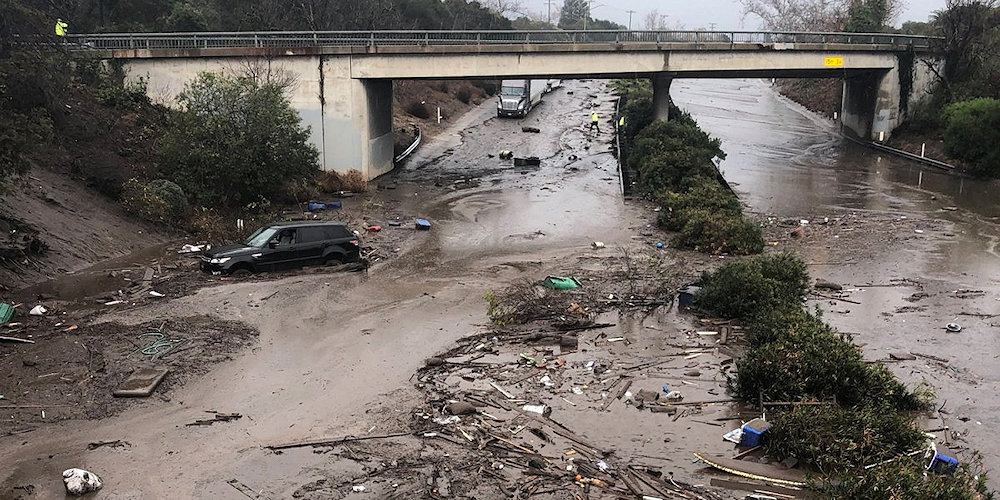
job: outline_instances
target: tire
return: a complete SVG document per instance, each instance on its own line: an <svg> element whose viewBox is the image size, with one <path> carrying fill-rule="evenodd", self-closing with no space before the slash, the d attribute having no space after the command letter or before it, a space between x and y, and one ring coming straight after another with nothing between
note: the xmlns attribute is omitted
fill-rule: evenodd
<svg viewBox="0 0 1000 500"><path fill-rule="evenodd" d="M234 278L240 278L240 279L248 277L253 274L251 270L244 267L240 267L230 272L230 276Z"/></svg>
<svg viewBox="0 0 1000 500"><path fill-rule="evenodd" d="M342 255L334 253L329 254L324 260L324 265L328 266L337 265L344 263L344 259Z"/></svg>

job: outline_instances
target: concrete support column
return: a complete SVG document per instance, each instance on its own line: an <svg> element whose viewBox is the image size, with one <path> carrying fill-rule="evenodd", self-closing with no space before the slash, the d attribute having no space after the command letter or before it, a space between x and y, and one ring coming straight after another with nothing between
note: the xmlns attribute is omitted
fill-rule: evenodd
<svg viewBox="0 0 1000 500"><path fill-rule="evenodd" d="M894 68L885 72L867 74L851 78L845 80L842 104L841 121L844 131L861 139L880 141L887 141L895 128L903 121L904 117L900 112L901 99L898 69Z"/></svg>
<svg viewBox="0 0 1000 500"><path fill-rule="evenodd" d="M652 77L653 97L653 116L655 120L668 121L669 116L670 102L671 102L669 93L672 79L664 73L658 73Z"/></svg>
<svg viewBox="0 0 1000 500"><path fill-rule="evenodd" d="M368 180L388 172L393 168L392 97L392 80L367 80L350 78L350 57L336 56L324 56L320 65L322 89L319 97L322 109L323 169L343 172L353 169L360 170Z"/></svg>

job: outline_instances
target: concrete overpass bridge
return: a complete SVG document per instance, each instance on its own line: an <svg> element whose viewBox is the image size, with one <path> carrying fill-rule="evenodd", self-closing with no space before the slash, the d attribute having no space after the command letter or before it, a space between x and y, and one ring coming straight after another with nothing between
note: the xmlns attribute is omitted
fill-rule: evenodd
<svg viewBox="0 0 1000 500"><path fill-rule="evenodd" d="M643 31L376 31L368 32L276 32L112 34L70 35L68 42L83 55L121 62L130 78L146 78L151 98L168 104L198 72L239 69L245 63L263 58L297 78L291 98L304 123L310 127L325 170L359 169L370 179L387 172L393 168L392 105L392 81L398 79L608 78L649 78L653 81L655 116L666 119L670 82L675 78L835 78L844 80L844 95L840 117L844 130L861 138L886 139L933 85L933 72L924 64L916 64L916 58L932 60L938 38L886 34L764 32Z"/></svg>

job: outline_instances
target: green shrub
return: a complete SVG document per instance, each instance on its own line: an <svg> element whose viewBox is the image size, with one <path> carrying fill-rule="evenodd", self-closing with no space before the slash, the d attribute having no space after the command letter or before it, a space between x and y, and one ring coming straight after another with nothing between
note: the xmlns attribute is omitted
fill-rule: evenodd
<svg viewBox="0 0 1000 500"><path fill-rule="evenodd" d="M775 309L783 310L791 306L800 306L809 288L810 279L804 261L790 253L775 253L728 264L711 273L706 272L702 276L702 291L696 303L700 308L718 316L728 318L750 318L764 311Z"/></svg>
<svg viewBox="0 0 1000 500"><path fill-rule="evenodd" d="M831 406L800 407L785 411L772 412L770 416L772 427L765 442L765 449L768 455L779 460L794 457L809 464L825 474L860 470L864 466L884 461L926 447L926 437L905 414L885 412L880 408L848 409Z"/></svg>
<svg viewBox="0 0 1000 500"><path fill-rule="evenodd" d="M159 152L160 165L167 165L170 179L182 187L188 196L202 206L231 207L259 204L274 196L280 196L286 182L292 179L313 176L318 172L318 151L309 142L310 130L302 126L300 118L281 87L272 83L259 83L250 78L238 77L234 78L212 73L202 73L188 84L178 97L178 103L183 110L173 114Z"/></svg>
<svg viewBox="0 0 1000 500"><path fill-rule="evenodd" d="M727 253L742 255L756 254L762 252L764 243L762 231L758 224L744 219L742 215L707 209L690 209L683 212L682 217L685 221L679 235L675 237L672 243L676 248L685 248L712 254Z"/></svg>
<svg viewBox="0 0 1000 500"><path fill-rule="evenodd" d="M995 178L1000 176L1000 103L1000 99L986 98L980 98L950 104L945 108L944 117L946 124L944 143L946 152L953 157L968 163L975 175Z"/></svg>
<svg viewBox="0 0 1000 500"><path fill-rule="evenodd" d="M471 101L471 92L467 89L463 88L456 91L456 98L461 102L468 105Z"/></svg>
<svg viewBox="0 0 1000 500"><path fill-rule="evenodd" d="M824 497L833 500L891 500L914 499L952 500L992 500L996 495L988 488L981 460L978 456L967 463L962 463L952 476L926 472L926 460L920 455L912 457L901 457L891 462L867 470L859 469L841 475L837 481L820 486Z"/></svg>
<svg viewBox="0 0 1000 500"><path fill-rule="evenodd" d="M740 217L742 210L738 198L728 189L721 184L714 178L699 176L687 180L691 186L684 192L664 191L658 198L658 202L661 209L658 216L658 224L665 229L671 231L678 231L682 229L688 220L685 214L688 210L702 209Z"/></svg>
<svg viewBox="0 0 1000 500"><path fill-rule="evenodd" d="M637 185L641 191L648 193L656 193L668 190L680 190L684 178L701 176L715 178L720 176L714 162L715 158L725 159L725 154L721 149L721 141L711 137L690 120L677 119L669 122L657 121L645 128L636 136L635 143L628 160L629 167L637 176Z"/></svg>
<svg viewBox="0 0 1000 500"><path fill-rule="evenodd" d="M855 346L844 337L831 333L823 327L802 327L786 337L750 348L737 363L737 374L729 383L730 392L738 398L747 401L756 401L762 396L765 401L835 400L846 407L862 406L882 406L896 410L916 410L927 404L922 395L910 391L892 375L884 365L866 363Z"/></svg>
<svg viewBox="0 0 1000 500"><path fill-rule="evenodd" d="M801 331L823 332L834 335L838 332L823 321L818 308L814 315L802 309L797 303L784 308L767 310L753 316L746 327L745 338L748 344L753 347L776 341L789 339ZM850 341L850 337L846 335L845 340Z"/></svg>
<svg viewBox="0 0 1000 500"><path fill-rule="evenodd" d="M126 211L143 219L154 222L165 222L169 219L168 215L169 211L166 201L158 195L151 184L132 178L125 182L120 195L120 201Z"/></svg>
<svg viewBox="0 0 1000 500"><path fill-rule="evenodd" d="M177 220L183 216L187 210L188 206L188 199L184 192L180 186L170 181L162 179L158 179L148 183L154 194L165 203L165 215L172 220Z"/></svg>
<svg viewBox="0 0 1000 500"><path fill-rule="evenodd" d="M105 106L123 110L136 110L143 106L150 104L147 92L147 81L143 78L139 78L134 82L126 82L122 80L116 80L110 75L105 75L100 82L95 93L98 102Z"/></svg>

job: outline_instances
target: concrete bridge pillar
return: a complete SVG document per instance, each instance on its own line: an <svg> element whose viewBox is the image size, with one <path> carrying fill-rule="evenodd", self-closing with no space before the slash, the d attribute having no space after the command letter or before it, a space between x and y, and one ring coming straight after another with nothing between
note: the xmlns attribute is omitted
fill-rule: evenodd
<svg viewBox="0 0 1000 500"><path fill-rule="evenodd" d="M652 76L653 98L653 116L654 120L668 121L669 116L670 102L671 102L669 93L672 79L664 73L659 73Z"/></svg>
<svg viewBox="0 0 1000 500"><path fill-rule="evenodd" d="M851 78L845 79L842 105L841 122L845 131L861 139L879 141L887 141L894 129L902 122L901 109L901 93L898 70L894 68L883 72L873 72Z"/></svg>
<svg viewBox="0 0 1000 500"><path fill-rule="evenodd" d="M334 57L322 57L320 65L321 81L320 103L322 116L322 169L342 172L353 169L360 170L368 180L390 171L393 167L392 100L392 81L385 79L357 79L351 78L349 57Z"/></svg>

